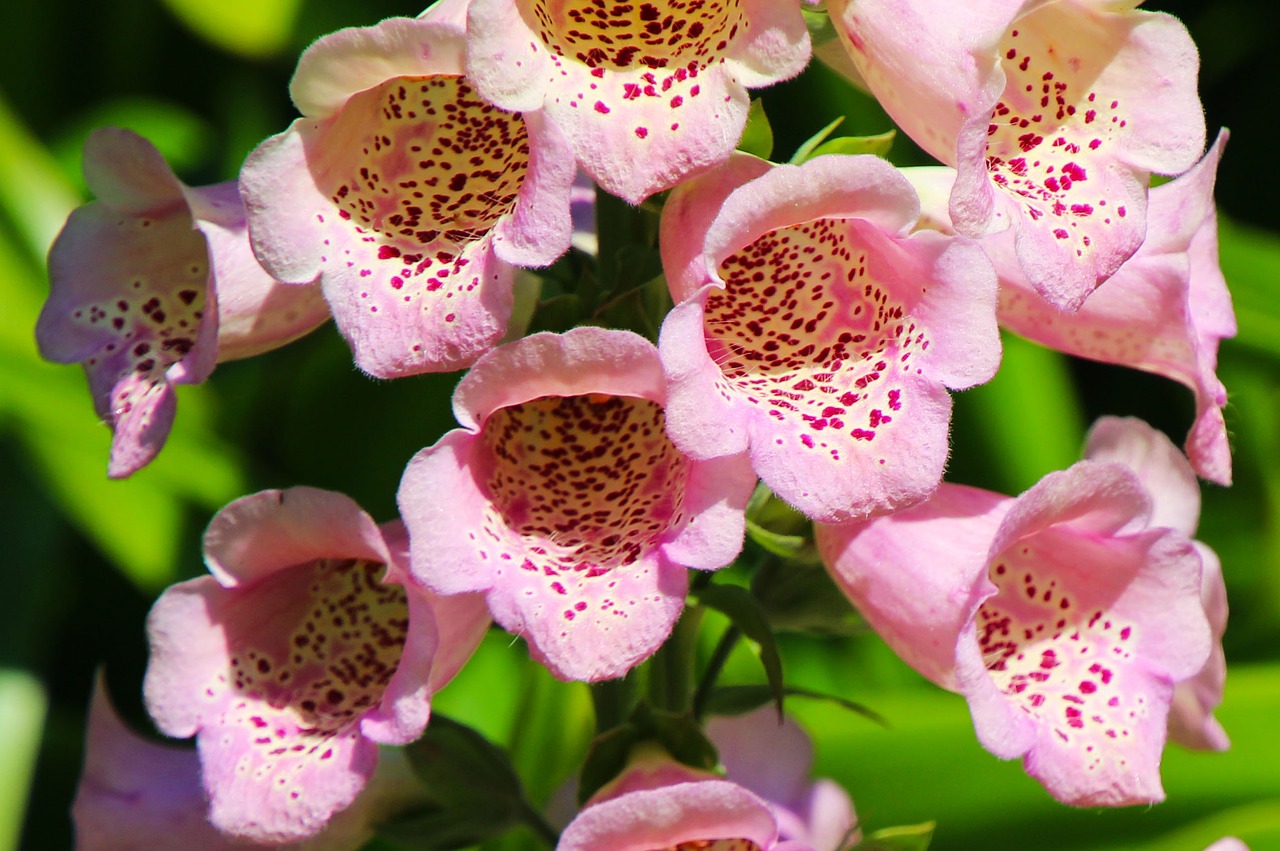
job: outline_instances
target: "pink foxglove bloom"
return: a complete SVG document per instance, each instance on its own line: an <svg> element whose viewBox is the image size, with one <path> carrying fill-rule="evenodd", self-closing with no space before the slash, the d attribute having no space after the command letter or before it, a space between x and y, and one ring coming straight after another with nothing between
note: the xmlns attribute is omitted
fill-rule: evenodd
<svg viewBox="0 0 1280 851"><path fill-rule="evenodd" d="M292 98L303 116L285 132L265 141L247 160L241 179L254 248L264 265L283 281L301 283L318 279L340 330L353 349L358 367L379 378L465 368L502 338L512 311L512 266L543 266L568 249L570 237L569 190L575 168L566 144L539 112L505 113L480 98L463 72L464 32L454 23L456 3L435 17L389 19L376 26L342 30L320 39L303 53L291 85Z"/></svg>
<svg viewBox="0 0 1280 851"><path fill-rule="evenodd" d="M966 696L980 742L1000 758L1022 757L1025 768L1057 799L1074 805L1111 806L1156 802L1164 798L1158 771L1175 684L1196 676L1209 659L1212 640L1201 600L1201 559L1189 538L1177 529L1153 526L1151 500L1138 476L1123 464L1088 460L1046 477L1017 499L959 485L943 485L930 501L892 516L818 530L818 544L834 578L879 634L912 666L941 686Z"/></svg>
<svg viewBox="0 0 1280 851"><path fill-rule="evenodd" d="M778 823L780 838L802 841L817 851L843 851L856 845L861 839L852 802L843 788L829 779L809 781L813 758L813 748L808 736L789 716L780 724L774 707L766 706L741 716L716 716L707 723L706 732L718 750L729 781L740 785L757 795L769 805Z"/></svg>
<svg viewBox="0 0 1280 851"><path fill-rule="evenodd" d="M698 849L702 851L828 851L805 842L783 838L770 805L741 785L686 767L655 753L641 753L619 777L597 792L561 835L556 851L652 851L656 849Z"/></svg>
<svg viewBox="0 0 1280 851"><path fill-rule="evenodd" d="M413 577L441 595L483 591L497 623L528 640L532 654L560 678L591 681L617 677L653 653L667 637L684 605L688 568L712 570L728 564L739 552L744 536L744 509L756 479L742 455L698 462L681 454L664 433L666 386L653 344L632 333L585 327L560 335L542 333L505 345L482 358L458 385L452 404L461 426L416 455L405 470L397 499L411 537Z"/></svg>
<svg viewBox="0 0 1280 851"><path fill-rule="evenodd" d="M179 843L184 851L233 851L250 846L219 831L207 820L208 803L201 782L197 751L158 744L131 731L113 710L101 680L95 686L88 722L84 767L72 812L79 851L150 851ZM383 759L371 781L352 806L333 817L320 835L286 847L303 851L336 851L359 848L373 835L373 824L423 800L404 759Z"/></svg>
<svg viewBox="0 0 1280 851"><path fill-rule="evenodd" d="M1138 419L1104 417L1090 430L1085 453L1087 459L1124 464L1136 474L1152 500L1151 525L1173 528L1190 538L1195 534L1200 514L1200 492L1195 475L1187 460L1165 435ZM1212 633L1213 645L1208 662L1195 677L1177 684L1169 717L1169 732L1171 740L1190 748L1222 751L1229 747L1229 738L1212 713L1222 701L1226 675L1226 662L1222 646L1228 615L1226 590L1218 556L1200 541L1192 541L1202 561L1201 599Z"/></svg>
<svg viewBox="0 0 1280 851"><path fill-rule="evenodd" d="M1205 126L1196 88L1198 57L1185 27L1172 17L1101 0L984 0L966 5L961 20L947 0L831 0L828 7L860 76L897 124L930 154L959 171L949 205L958 232L974 238L1012 227L1018 260L1035 289L1060 308L1073 310L1141 245L1146 228L1146 189L1149 173L1178 174L1193 165L1204 147Z"/></svg>
<svg viewBox="0 0 1280 851"><path fill-rule="evenodd" d="M1227 400L1226 390L1216 374L1219 340L1236 335L1236 325L1231 299L1218 262L1217 225L1213 196L1214 178L1226 136L1224 130L1201 163L1177 179L1151 190L1146 241L1136 254L1074 314L1064 314L1038 296L1019 271L1006 241L997 241L988 248L1001 280L999 318L1002 325L1025 338L1073 355L1150 371L1183 383L1195 393L1196 418L1185 443L1188 456L1199 475L1224 485L1231 482L1231 455L1222 409Z"/></svg>
<svg viewBox="0 0 1280 851"><path fill-rule="evenodd" d="M810 45L798 0L714 0L692 3L669 0L612 4L576 0L473 0L470 8L468 70L481 94L502 108L527 111L545 108L549 118L564 132L580 165L607 191L634 204L726 159L740 138L750 105L745 87L765 86L797 75L809 60Z"/></svg>
<svg viewBox="0 0 1280 851"><path fill-rule="evenodd" d="M398 521L379 528L349 497L308 487L266 491L235 501L216 515L205 535L206 562L212 575L174 585L157 601L147 622L152 653L144 685L147 707L160 730L174 737L196 736L211 823L228 835L274 844L300 840L318 833L335 813L351 804L376 769L379 744L405 744L417 738L427 724L431 694L451 678L474 649L489 622L481 600L473 596L437 599L407 581L407 538Z"/></svg>
<svg viewBox="0 0 1280 851"><path fill-rule="evenodd" d="M659 347L671 387L667 428L676 444L694 458L749 451L756 472L777 495L818 521L837 522L897 509L925 498L939 483L947 455L951 401L946 388L965 388L988 380L998 368L1000 348L995 318L996 278L983 252L972 242L935 233L910 234L920 209L915 193L895 169L876 157L820 157L800 166L776 166L739 154L724 166L675 190L665 208L661 234L664 267L676 305L663 324Z"/></svg>
<svg viewBox="0 0 1280 851"><path fill-rule="evenodd" d="M161 449L172 426L176 405L174 385L203 383L218 362L249 356L285 344L327 321L328 310L316 289L284 287L264 272L249 250L244 214L234 182L190 188L179 180L151 143L126 129L104 128L94 131L84 143L85 180L98 199L73 212L48 255L51 292L37 323L36 334L42 356L55 362L84 364L97 413L114 429L108 475L125 478L150 462Z"/></svg>

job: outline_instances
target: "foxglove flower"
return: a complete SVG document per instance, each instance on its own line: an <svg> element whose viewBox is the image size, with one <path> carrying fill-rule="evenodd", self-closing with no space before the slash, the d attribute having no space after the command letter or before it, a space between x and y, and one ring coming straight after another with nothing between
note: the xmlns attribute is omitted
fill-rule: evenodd
<svg viewBox="0 0 1280 851"><path fill-rule="evenodd" d="M144 851L171 846L179 838L183 851L233 851L247 845L216 830L207 819L208 804L201 782L197 752L158 744L132 732L114 712L100 678L93 692L86 736L84 767L72 811L79 851ZM305 851L336 851L361 847L373 834L372 825L395 813L425 800L404 759L382 759L373 778L352 806L333 817L320 835L285 847Z"/></svg>
<svg viewBox="0 0 1280 851"><path fill-rule="evenodd" d="M74 211L51 248L49 262L51 289L35 330L42 357L55 362L84 364L97 413L113 427L108 474L114 478L127 477L150 462L161 449L171 428L176 408L175 384L201 384L219 362L254 355L293 340L328 320L328 310L316 289L284 287L265 273L249 251L243 210L234 183L189 188L178 179L151 143L126 129L104 128L92 132L84 146L85 181L98 199Z"/></svg>
<svg viewBox="0 0 1280 851"><path fill-rule="evenodd" d="M800 73L810 57L809 39L798 0L715 0L693 3L670 0L610 4L580 0L473 0L469 13L468 73L483 96L502 108L528 111L542 108L567 137L579 164L607 191L633 204L727 158L741 136L749 105L746 87L763 87Z"/></svg>
<svg viewBox="0 0 1280 851"><path fill-rule="evenodd" d="M1231 299L1218 263L1216 214L1213 199L1214 176L1226 137L1225 130L1199 164L1177 179L1151 190L1146 241L1134 256L1074 314L1064 314L1040 298L1020 273L1006 240L995 243L988 249L1001 279L999 320L1007 329L1038 343L1076 356L1128 366L1163 375L1188 386L1195 394L1196 418L1186 441L1186 451L1198 474L1223 485L1231 483L1231 455L1222 409L1227 400L1226 390L1216 374L1219 340L1236 335L1236 325Z"/></svg>
<svg viewBox="0 0 1280 851"><path fill-rule="evenodd" d="M421 19L389 19L374 27L342 30L320 39L303 53L290 87L301 117L285 132L267 140L249 157L241 176L254 248L265 267L286 283L318 280L360 368L382 378L468 366L502 337L512 310L512 266L543 266L568 249L570 237L569 189L575 167L563 139L538 111L505 113L480 98L463 72L464 32L454 24L458 4L447 4L444 12Z"/></svg>
<svg viewBox="0 0 1280 851"><path fill-rule="evenodd" d="M1200 514L1200 493L1194 472L1186 459L1164 434L1138 419L1103 417L1091 429L1086 443L1085 458L1123 464L1136 474L1152 501L1151 526L1172 528L1191 538L1195 534ZM1212 634L1213 644L1208 662L1193 678L1176 684L1169 719L1169 733L1172 740L1186 747L1207 750L1226 750L1230 744L1227 735L1212 713L1222 701L1226 675L1226 664L1222 643L1228 615L1226 590L1218 556L1201 541L1192 541L1202 561L1201 600Z"/></svg>
<svg viewBox="0 0 1280 851"><path fill-rule="evenodd" d="M1146 187L1150 173L1177 174L1192 166L1204 148L1205 126L1196 88L1198 61L1195 47L1182 24L1167 14L1133 10L1134 4L1084 0L1044 3L1037 0L987 0L966 5L962 23L945 0L829 0L832 17L863 81L899 126L929 153L959 171L949 205L958 232L974 238L1012 227L1017 256L1029 281L1044 297L1062 309L1074 310L1141 245L1146 228Z"/></svg>
<svg viewBox="0 0 1280 851"><path fill-rule="evenodd" d="M768 804L778 824L780 839L802 841L817 851L842 851L857 844L861 840L852 803L847 793L833 781L826 779L811 782L809 778L813 760L813 748L808 736L789 716L780 721L773 706L765 706L744 715L712 717L705 730L718 751L728 780L749 790Z"/></svg>
<svg viewBox="0 0 1280 851"><path fill-rule="evenodd" d="M598 791L562 833L556 851L651 851L655 849L704 849L708 851L826 851L802 841L783 839L770 805L742 786L679 764L664 755L642 752L617 779Z"/></svg>
<svg viewBox="0 0 1280 851"><path fill-rule="evenodd" d="M458 385L452 405L462 426L410 460L397 497L411 537L413 577L440 594L483 592L496 622L528 640L532 654L561 679L593 681L620 676L662 645L684 605L688 568L715 570L732 561L743 543L745 506L755 481L744 456L699 461L683 456L664 434L666 386L654 346L632 333L581 327L563 335L539 334L502 346L480 360Z"/></svg>
<svg viewBox="0 0 1280 851"><path fill-rule="evenodd" d="M266 843L297 841L318 833L335 813L350 805L376 769L379 744L405 744L419 737L428 719L430 695L456 673L481 638L489 620L478 597L438 599L407 582L407 539L399 522L379 527L345 495L308 488L261 492L230 504L215 517L205 535L206 562L212 575L174 585L159 598L147 622L152 653L144 684L147 707L160 730L176 738L195 735L212 825L233 836Z"/></svg>
<svg viewBox="0 0 1280 851"><path fill-rule="evenodd" d="M694 458L749 451L755 470L774 493L816 520L836 522L897 509L925 498L939 483L947 454L951 401L945 387L964 388L990 379L999 364L1000 348L995 319L995 277L983 252L971 241L929 233L910 235L920 209L914 191L890 165L875 157L820 157L800 166L776 166L739 154L725 166L680 187L669 197L661 227L663 262L676 306L663 324L659 346L671 388L667 426L675 444Z"/></svg>
<svg viewBox="0 0 1280 851"><path fill-rule="evenodd" d="M1210 656L1211 634L1201 602L1201 560L1188 537L1177 529L1152 526L1151 500L1137 474L1122 464L1085 460L1062 472L1052 473L1017 499L957 485L944 485L930 501L895 515L818 531L818 545L834 578L874 628L911 665L938 684L966 695L981 744L1001 758L1023 757L1025 769L1061 801L1077 805L1126 805L1162 800L1159 766L1175 684L1197 676Z"/></svg>

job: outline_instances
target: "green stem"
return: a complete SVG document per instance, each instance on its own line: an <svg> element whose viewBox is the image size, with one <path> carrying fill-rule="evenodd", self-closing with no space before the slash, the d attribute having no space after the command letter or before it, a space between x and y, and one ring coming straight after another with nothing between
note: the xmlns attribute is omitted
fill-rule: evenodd
<svg viewBox="0 0 1280 851"><path fill-rule="evenodd" d="M703 611L700 607L687 607L675 626L671 635L653 657L650 664L649 695L651 704L656 708L678 713L686 711L689 707L693 687L698 628L701 622Z"/></svg>
<svg viewBox="0 0 1280 851"><path fill-rule="evenodd" d="M626 720L634 707L637 695L637 676L633 673L623 678L595 683L589 686L595 712L597 733L602 733L618 726Z"/></svg>
<svg viewBox="0 0 1280 851"><path fill-rule="evenodd" d="M731 624L725 631L715 647L694 693L693 704L694 717L699 720L704 716L710 693L742 634L738 627Z"/></svg>

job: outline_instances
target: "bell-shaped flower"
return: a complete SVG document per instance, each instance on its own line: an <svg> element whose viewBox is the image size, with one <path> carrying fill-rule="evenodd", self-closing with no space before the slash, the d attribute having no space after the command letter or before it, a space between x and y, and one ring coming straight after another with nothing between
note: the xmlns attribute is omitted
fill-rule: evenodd
<svg viewBox="0 0 1280 851"><path fill-rule="evenodd" d="M207 818L208 803L201 782L199 759L195 750L162 745L132 732L115 713L100 678L93 692L86 735L84 765L72 811L79 851L149 851L179 842L184 851L232 851L248 847L246 843L216 830ZM374 824L425 799L421 786L415 783L406 761L390 751L379 763L378 770L352 806L333 817L320 835L284 847L301 851L336 851L359 848L372 837Z"/></svg>
<svg viewBox="0 0 1280 851"><path fill-rule="evenodd" d="M984 253L971 241L930 232L911 235L920 208L914 191L895 169L876 157L819 157L800 166L772 166L741 154L722 167L682 185L670 196L661 225L662 260L676 305L663 324L659 346L671 386L667 428L677 446L694 458L749 451L756 472L777 495L818 521L837 522L901 508L925 498L939 483L947 455L951 401L946 388L964 388L988 380L998 368L1000 347L995 318L996 278Z"/></svg>
<svg viewBox="0 0 1280 851"><path fill-rule="evenodd" d="M1111 806L1154 802L1164 798L1158 771L1175 684L1195 677L1209 660L1212 638L1201 600L1201 559L1191 541L1178 529L1153 526L1151 500L1137 474L1121 463L1087 460L1048 476L1017 499L958 485L943 485L931 500L895 515L818 530L818 545L834 578L876 631L911 665L938 684L966 695L980 743L1002 759L1022 757L1025 769L1057 799L1074 805Z"/></svg>
<svg viewBox="0 0 1280 851"><path fill-rule="evenodd" d="M788 715L780 722L773 706L765 706L743 715L714 717L707 722L706 733L717 749L728 781L739 784L758 796L769 805L778 824L780 839L802 841L817 851L843 851L856 845L861 839L852 802L844 789L830 779L810 780L813 758L812 744L803 730Z"/></svg>
<svg viewBox="0 0 1280 851"><path fill-rule="evenodd" d="M151 143L126 129L100 128L89 135L84 148L84 178L97 200L73 211L49 254L50 294L35 327L41 356L59 363L83 363L96 411L113 429L108 475L124 478L149 463L162 448L177 409L174 385L203 383L218 362L249 356L288 343L326 321L329 313L317 289L284 287L264 272L249 250L243 209L234 182L193 188L181 183Z"/></svg>
<svg viewBox="0 0 1280 851"><path fill-rule="evenodd" d="M1037 343L1080 357L1128 366L1165 376L1188 386L1195 394L1196 418L1187 437L1186 450L1198 474L1223 485L1231 483L1231 455L1222 409L1227 400L1226 390L1216 374L1219 340L1236 335L1236 325L1231 299L1218 262L1217 224L1213 193L1216 169L1226 138L1225 130L1201 162L1179 178L1151 190L1146 241L1135 255L1073 314L1060 312L1040 297L1021 274L1006 241L994 243L989 251L1000 277L999 320L1004 327Z"/></svg>
<svg viewBox="0 0 1280 851"><path fill-rule="evenodd" d="M715 570L731 562L743 545L745 505L756 481L745 456L728 456L704 462L684 456L664 432L666 385L654 346L636 334L584 326L562 335L540 333L503 346L483 357L459 383L452 404L461 426L415 456L405 470L397 499L411 537L413 577L437 593L484 592L494 619L507 630L528 640L532 654L561 679L593 681L620 676L654 652L668 636L685 603L688 568Z"/></svg>
<svg viewBox="0 0 1280 851"><path fill-rule="evenodd" d="M503 108L526 111L540 109L564 132L580 165L605 190L634 204L726 159L741 137L750 103L745 88L765 86L798 75L810 58L809 36L797 0L715 0L693 3L670 0L607 4L593 0L473 0L469 12L468 72L482 96Z"/></svg>
<svg viewBox="0 0 1280 851"><path fill-rule="evenodd" d="M642 750L620 776L598 791L562 833L555 851L652 851L656 849L699 849L703 851L829 851L802 841L784 838L770 805L742 785L678 764L664 754Z"/></svg>
<svg viewBox="0 0 1280 851"><path fill-rule="evenodd" d="M265 267L284 282L301 283L318 280L360 368L380 378L465 368L501 339L511 314L513 266L548 265L569 247L570 234L569 191L575 167L564 140L539 112L506 113L483 100L463 73L464 31L449 21L457 15L428 15L421 19L393 18L372 27L347 29L325 36L303 52L291 84L291 95L302 116L288 130L263 142L247 160L241 178L254 249Z"/></svg>
<svg viewBox="0 0 1280 851"><path fill-rule="evenodd" d="M1177 174L1192 166L1204 148L1205 124L1196 89L1198 57L1186 28L1170 15L1133 9L1138 4L1087 0L985 0L965 5L962 20L947 0L830 0L828 8L861 78L898 125L927 152L959 171L949 203L957 231L974 238L1012 227L1017 257L1029 281L1044 297L1062 309L1073 310L1140 247L1146 228L1146 189L1150 173Z"/></svg>
<svg viewBox="0 0 1280 851"><path fill-rule="evenodd" d="M266 491L234 501L215 516L204 538L209 575L171 586L155 604L148 621L151 656L143 686L148 710L162 732L175 737L196 736L211 824L231 836L267 843L297 841L317 834L335 813L352 804L378 764L378 744L405 744L417 738L427 724L431 694L451 678L470 655L489 623L482 601L474 596L438 599L407 581L407 537L398 521L379 527L351 500L340 494L305 487Z"/></svg>
<svg viewBox="0 0 1280 851"><path fill-rule="evenodd" d="M1216 168L1227 136L1224 130L1203 160L1180 177L1151 190L1147 239L1137 253L1075 312L1063 312L1041 297L1022 273L1009 233L992 235L981 242L995 266L1000 283L998 318L1003 327L1042 345L1079 357L1141 369L1181 382L1195 393L1196 417L1186 441L1186 452L1198 474L1223 485L1231 482L1230 448L1222 411L1228 396L1215 371L1220 340L1235 335L1236 325L1230 297L1218 261L1216 212L1212 197ZM954 233L945 200L955 176L954 169L922 168L903 171L922 197L922 226Z"/></svg>
<svg viewBox="0 0 1280 851"><path fill-rule="evenodd" d="M1195 474L1187 460L1164 434L1139 419L1104 417L1095 424L1088 435L1085 458L1123 464L1135 473L1152 499L1151 525L1173 528L1190 538L1195 535L1200 513L1200 493ZM1202 561L1201 601L1212 632L1213 644L1208 662L1194 677L1176 685L1169 717L1169 736L1174 741L1188 748L1222 751L1229 747L1229 738L1212 713L1222 701L1226 675L1226 663L1222 643L1228 616L1227 596L1220 563L1216 554L1201 541L1192 541Z"/></svg>

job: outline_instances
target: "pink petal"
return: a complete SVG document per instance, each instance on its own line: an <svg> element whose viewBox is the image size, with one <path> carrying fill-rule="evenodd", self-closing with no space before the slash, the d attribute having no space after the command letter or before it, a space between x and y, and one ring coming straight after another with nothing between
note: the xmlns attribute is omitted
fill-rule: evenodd
<svg viewBox="0 0 1280 851"><path fill-rule="evenodd" d="M946 456L950 401L942 384L963 387L988 379L999 362L999 347L994 321L994 280L987 261L975 245L933 234L905 237L919 210L913 193L892 167L873 157L820 157L800 167L776 167L728 194L707 228L700 259L683 244L697 238L688 234L666 257L674 296L696 293L668 316L659 342L671 387L670 434L683 451L702 459L749 445L754 467L774 492L813 518L831 523L897 508L922 499L937 485ZM669 232L703 222L725 187L719 170L697 182L687 197L679 193ZM756 169L749 160L734 159L723 171L745 176ZM710 201L694 194L703 183L710 189ZM714 274L713 284L696 291L702 277Z"/></svg>
<svg viewBox="0 0 1280 851"><path fill-rule="evenodd" d="M598 11L609 34L579 26L585 13L575 7L537 5L527 12L503 0L475 0L470 7L468 72L485 98L506 109L528 111L542 107L566 136L580 165L606 190L633 203L727 159L746 121L748 100L744 85L765 85L797 74L808 59L809 41L797 4L750 2L689 7L671 3L620 5Z"/></svg>

